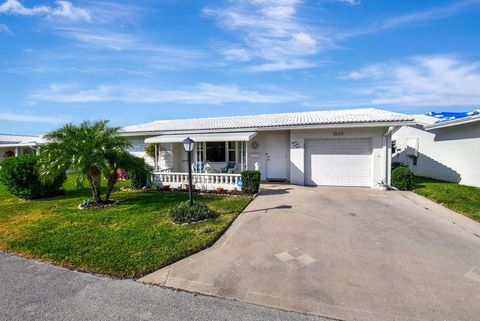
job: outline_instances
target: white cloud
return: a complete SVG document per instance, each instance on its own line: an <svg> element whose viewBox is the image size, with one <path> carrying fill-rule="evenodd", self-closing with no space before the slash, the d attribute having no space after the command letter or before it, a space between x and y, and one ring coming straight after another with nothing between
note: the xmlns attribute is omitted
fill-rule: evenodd
<svg viewBox="0 0 480 321"><path fill-rule="evenodd" d="M406 61L372 65L357 71L346 73L344 79L370 81L371 86L363 86L358 93L371 97L372 104L379 104L405 106L471 106L480 105L480 61L469 62L452 56L416 56Z"/></svg>
<svg viewBox="0 0 480 321"><path fill-rule="evenodd" d="M45 5L35 6L29 8L24 6L20 1L16 0L7 0L2 4L0 6L0 13L21 15L30 16L43 15L53 17L59 17L70 20L75 21L90 21L91 19L90 13L85 9L74 6L71 2L67 1L59 0L56 1L57 7L50 7Z"/></svg>
<svg viewBox="0 0 480 321"><path fill-rule="evenodd" d="M454 2L449 5L445 5L433 7L401 15L391 17L384 19L375 19L375 23L357 28L349 31L341 31L336 35L335 39L342 40L353 37L382 32L388 30L402 27L429 21L446 19L455 15L462 13L472 6L479 5L480 1L478 0L464 0Z"/></svg>
<svg viewBox="0 0 480 321"><path fill-rule="evenodd" d="M330 1L336 2L340 2L355 6L361 4L361 0L332 0Z"/></svg>
<svg viewBox="0 0 480 321"><path fill-rule="evenodd" d="M17 122L32 122L51 123L55 124L65 122L67 119L59 117L51 116L45 116L31 115L25 114L7 113L1 112L0 115L0 120L12 121Z"/></svg>
<svg viewBox="0 0 480 321"><path fill-rule="evenodd" d="M334 46L328 37L323 37L309 25L303 22L298 13L299 7L302 1L298 0L243 0L230 3L226 7L218 8L204 8L204 14L215 18L221 27L233 33L237 40L234 44L225 46L220 51L227 60L236 60L241 62L250 61L249 70L266 71L300 69L314 66L315 62L303 63L297 61L305 61L313 56L323 49Z"/></svg>
<svg viewBox="0 0 480 321"><path fill-rule="evenodd" d="M35 100L62 103L82 103L105 102L141 103L146 104L175 103L196 104L216 104L239 103L250 103L255 104L259 103L270 104L289 102L300 98L292 94L286 94L273 92L269 93L262 93L256 90L241 88L235 85L218 85L207 83L202 83L192 87L179 89L162 89L151 87L127 85L102 85L92 88L86 89L71 85L57 84L51 85L48 89L32 94L31 99Z"/></svg>
<svg viewBox="0 0 480 321"><path fill-rule="evenodd" d="M65 1L57 1L58 7L52 10L51 13L52 16L56 16L68 19L75 21L90 21L91 19L90 13L86 10L82 8L75 7L71 2Z"/></svg>
<svg viewBox="0 0 480 321"><path fill-rule="evenodd" d="M269 63L253 65L248 68L250 71L259 72L265 72L282 71L291 70L304 69L314 67L318 64L305 60L291 60L293 61L284 62L284 61Z"/></svg>
<svg viewBox="0 0 480 321"><path fill-rule="evenodd" d="M0 33L2 33L2 32L12 36L14 35L7 25L3 24L0 24Z"/></svg>

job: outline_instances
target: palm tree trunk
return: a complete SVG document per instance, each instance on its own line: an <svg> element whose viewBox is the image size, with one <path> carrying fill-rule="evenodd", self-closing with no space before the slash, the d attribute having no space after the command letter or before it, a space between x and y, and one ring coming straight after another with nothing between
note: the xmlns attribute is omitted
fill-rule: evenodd
<svg viewBox="0 0 480 321"><path fill-rule="evenodd" d="M114 186L118 180L118 174L117 170L111 170L109 174L107 180L107 189L105 199L106 203L107 202L110 200L110 196L113 190Z"/></svg>
<svg viewBox="0 0 480 321"><path fill-rule="evenodd" d="M101 194L101 174L99 171L95 170L91 170L89 174L88 173L87 178L90 184L92 193L93 200L98 203L102 203Z"/></svg>

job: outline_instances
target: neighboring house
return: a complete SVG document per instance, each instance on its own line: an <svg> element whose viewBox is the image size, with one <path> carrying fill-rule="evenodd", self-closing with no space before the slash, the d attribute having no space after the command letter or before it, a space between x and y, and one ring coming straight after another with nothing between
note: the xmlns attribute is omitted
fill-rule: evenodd
<svg viewBox="0 0 480 321"><path fill-rule="evenodd" d="M43 143L41 137L37 136L15 135L4 134L0 134L0 163L6 158L26 154L35 153L39 145Z"/></svg>
<svg viewBox="0 0 480 321"><path fill-rule="evenodd" d="M188 136L196 142L193 157L196 172L195 181L200 188L224 187L230 189L239 188L239 174L242 169L259 169L263 180L272 181L288 181L293 184L304 185L360 186L373 187L390 182L391 150L391 134L401 126L414 124L411 116L375 109L355 109L351 110L322 111L230 117L190 119L180 120L164 120L121 128L122 134L129 137L133 146L131 152L138 156L145 157L144 149L147 143L155 143L158 153L154 160L149 161L156 167L155 176L158 183L178 186L186 183L188 167L187 162L187 155L181 143Z"/></svg>
<svg viewBox="0 0 480 321"><path fill-rule="evenodd" d="M426 115L414 115L417 125L408 127L403 127L393 134L394 148L393 161L407 165L414 171L415 175L439 179L467 185L480 186L480 114L453 119L440 119Z"/></svg>

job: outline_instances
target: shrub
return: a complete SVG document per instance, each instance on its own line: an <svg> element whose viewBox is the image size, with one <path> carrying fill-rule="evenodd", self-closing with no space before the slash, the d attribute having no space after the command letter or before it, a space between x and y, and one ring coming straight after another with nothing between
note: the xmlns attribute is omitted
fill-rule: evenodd
<svg viewBox="0 0 480 321"><path fill-rule="evenodd" d="M414 181L413 179L414 175L413 173L408 167L404 166L397 166L392 172L392 186L393 186L401 190L412 190L414 186Z"/></svg>
<svg viewBox="0 0 480 321"><path fill-rule="evenodd" d="M242 190L247 193L253 194L258 192L260 184L261 174L259 171L255 170L245 170L241 172L242 182Z"/></svg>
<svg viewBox="0 0 480 321"><path fill-rule="evenodd" d="M124 167L126 171L128 178L131 179L131 183L133 188L142 188L147 185L147 184L151 169L148 165L143 158L136 157L131 155L128 159Z"/></svg>
<svg viewBox="0 0 480 321"><path fill-rule="evenodd" d="M185 201L180 203L174 207L170 211L170 216L172 220L176 223L190 223L199 221L207 219L215 216L213 212L209 209L207 205L201 202L195 201L192 206L191 206L189 201Z"/></svg>
<svg viewBox="0 0 480 321"><path fill-rule="evenodd" d="M31 199L49 197L61 194L61 188L66 179L66 174L64 173L58 175L48 182L41 182L38 173L38 156L31 154L5 159L0 170L0 180L11 194L24 199Z"/></svg>

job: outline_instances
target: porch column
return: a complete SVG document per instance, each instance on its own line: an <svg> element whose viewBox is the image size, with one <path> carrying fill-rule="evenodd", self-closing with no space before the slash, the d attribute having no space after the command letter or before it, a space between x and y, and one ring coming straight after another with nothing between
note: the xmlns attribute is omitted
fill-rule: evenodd
<svg viewBox="0 0 480 321"><path fill-rule="evenodd" d="M155 170L158 170L158 144L155 144L155 148L154 161L154 166Z"/></svg>
<svg viewBox="0 0 480 321"><path fill-rule="evenodd" d="M37 156L40 155L40 146L39 146L35 149L36 153Z"/></svg>
<svg viewBox="0 0 480 321"><path fill-rule="evenodd" d="M243 155L244 151L243 146L244 142L242 140L240 143L240 155L241 167L241 171L244 170L244 153Z"/></svg>
<svg viewBox="0 0 480 321"><path fill-rule="evenodd" d="M17 147L15 147L15 156L16 158L19 154L19 148Z"/></svg>
<svg viewBox="0 0 480 321"><path fill-rule="evenodd" d="M246 141L248 142L244 142L245 148L245 169L248 169L248 143L250 142Z"/></svg>

